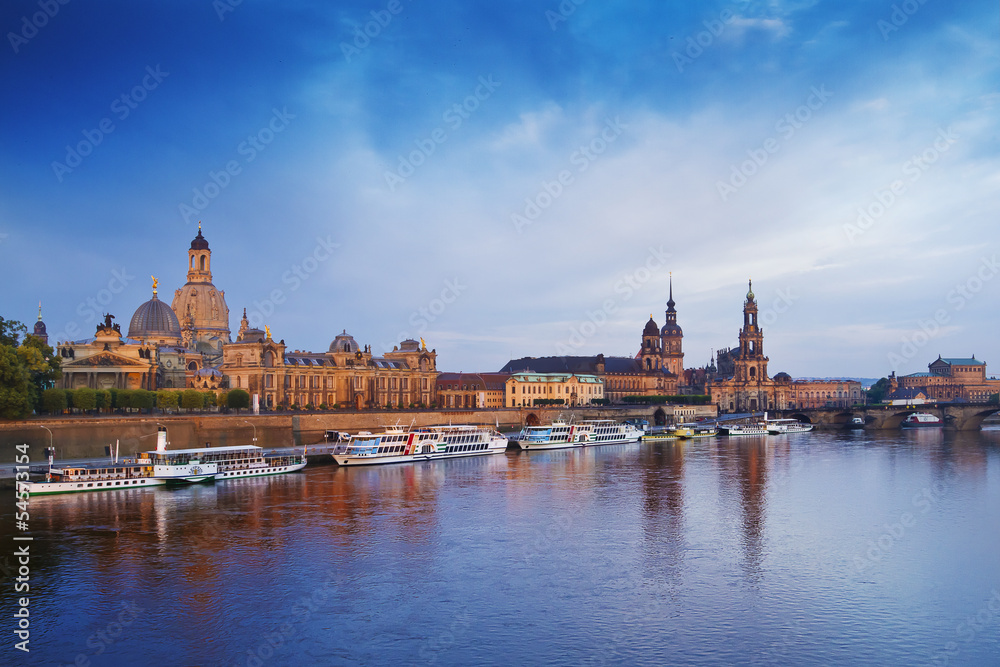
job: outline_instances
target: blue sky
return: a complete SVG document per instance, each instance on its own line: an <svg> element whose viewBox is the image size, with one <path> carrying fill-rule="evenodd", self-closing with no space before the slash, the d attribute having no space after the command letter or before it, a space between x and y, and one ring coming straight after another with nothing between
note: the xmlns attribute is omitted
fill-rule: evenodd
<svg viewBox="0 0 1000 667"><path fill-rule="evenodd" d="M235 333L243 306L292 349L323 350L343 328L379 353L405 337L424 337L444 370L497 370L509 357L636 352L649 313L661 326L671 271L688 366L705 364L712 350L736 344L748 276L754 279L772 374L873 376L921 370L937 356L976 356L1000 365L996 340L998 161L998 9L995 2L597 2L231 2L47 3L8 2L0 12L0 62L5 102L0 109L0 256L7 278L0 294L0 315L32 323L40 299L50 334L93 331L90 301L125 322L150 293L151 273L167 297L185 281L186 251L200 219L212 247L215 284L225 292Z"/></svg>

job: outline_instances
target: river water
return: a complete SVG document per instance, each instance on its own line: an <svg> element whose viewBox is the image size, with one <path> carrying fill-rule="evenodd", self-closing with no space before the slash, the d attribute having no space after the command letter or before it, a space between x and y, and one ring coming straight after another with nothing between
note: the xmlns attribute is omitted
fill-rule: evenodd
<svg viewBox="0 0 1000 667"><path fill-rule="evenodd" d="M610 446L364 468L312 467L298 474L204 485L32 498L29 533L14 533L12 498L3 511L4 563L12 563L13 535L30 535L30 654L14 650L14 584L8 576L3 587L3 664L156 665L371 665L383 664L495 665L722 665L1000 665L1000 431L975 432L850 432Z"/></svg>

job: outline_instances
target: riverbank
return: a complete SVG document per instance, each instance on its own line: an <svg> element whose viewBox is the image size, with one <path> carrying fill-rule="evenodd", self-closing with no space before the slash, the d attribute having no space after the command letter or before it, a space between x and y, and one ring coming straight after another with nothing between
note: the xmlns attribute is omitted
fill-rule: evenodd
<svg viewBox="0 0 1000 667"><path fill-rule="evenodd" d="M52 443L58 459L82 459L105 456L105 446L118 444L121 457L155 448L157 425L166 425L171 448L186 448L254 444L269 448L294 447L321 442L327 429L356 433L363 430L374 431L389 425L424 426L453 423L488 424L498 425L503 430L517 430L532 416L542 423L561 418L585 419L604 418L620 420L634 418L652 420L652 410L646 406L630 407L469 410L351 411L303 413L153 415L121 417L70 417L46 418L0 423L0 463L12 463L17 453L13 445L28 444L32 462L42 462L45 447Z"/></svg>

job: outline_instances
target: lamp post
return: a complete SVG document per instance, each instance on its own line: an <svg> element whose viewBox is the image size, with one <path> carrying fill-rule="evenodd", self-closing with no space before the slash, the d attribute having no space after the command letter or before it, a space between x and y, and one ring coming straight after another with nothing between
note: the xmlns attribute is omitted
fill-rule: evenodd
<svg viewBox="0 0 1000 667"><path fill-rule="evenodd" d="M243 421L253 428L253 441L256 445L257 440L256 431L256 426L252 423L246 420Z"/></svg>
<svg viewBox="0 0 1000 667"><path fill-rule="evenodd" d="M50 446L47 453L48 461L50 472L52 467L54 458L54 444L52 431L48 427L38 424L37 426L44 429L49 433L50 439Z"/></svg>

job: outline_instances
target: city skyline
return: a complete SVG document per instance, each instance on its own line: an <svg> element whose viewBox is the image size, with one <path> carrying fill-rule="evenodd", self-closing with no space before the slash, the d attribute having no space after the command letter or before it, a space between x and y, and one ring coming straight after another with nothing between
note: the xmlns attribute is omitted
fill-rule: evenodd
<svg viewBox="0 0 1000 667"><path fill-rule="evenodd" d="M997 203L996 6L849 3L832 8L808 1L703 3L681 9L646 3L626 8L564 2L428 7L404 0L323 7L306 3L264 7L223 1L162 7L58 5L38 20L39 3L16 2L2 9L6 54L0 65L16 100L1 111L8 132L0 157L0 256L20 286L5 289L3 316L31 325L40 299L52 341L74 324L86 338L107 311L124 323L151 294L151 274L167 297L184 284L185 254L200 220L213 251L214 282L226 295L234 333L244 308L291 348L323 351L343 328L380 354L409 336L437 349L442 371L492 371L521 356L634 355L648 314L662 326L671 271L688 368L707 364L711 350L735 345L748 277L753 278L773 374L870 377L924 370L938 355L995 359L990 302L998 294L990 213Z"/></svg>

